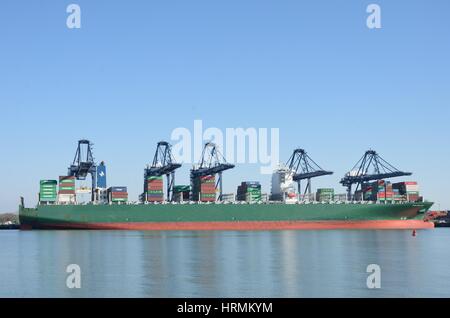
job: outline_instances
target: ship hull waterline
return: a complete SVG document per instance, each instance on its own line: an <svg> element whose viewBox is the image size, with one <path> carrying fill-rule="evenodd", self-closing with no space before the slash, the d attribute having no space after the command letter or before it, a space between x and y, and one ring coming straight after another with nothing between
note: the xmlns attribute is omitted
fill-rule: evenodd
<svg viewBox="0 0 450 318"><path fill-rule="evenodd" d="M403 230L430 229L434 228L434 223L423 221L423 212L431 207L432 203L412 204L380 204L340 204L278 205L274 204L252 205L196 204L190 205L83 205L39 206L33 210L20 207L19 212L22 230L39 229L119 230L184 231L252 231L281 230L328 230L332 229L379 230Z"/></svg>
<svg viewBox="0 0 450 318"><path fill-rule="evenodd" d="M320 221L316 222L310 221L278 222L180 222L148 223L144 222L134 223L91 223L41 224L37 226L25 225L21 226L21 230L58 230L119 230L142 231L272 231L295 230L411 230L434 229L434 224L430 222L425 222L421 220L402 220L398 221L388 220L381 220L379 221Z"/></svg>

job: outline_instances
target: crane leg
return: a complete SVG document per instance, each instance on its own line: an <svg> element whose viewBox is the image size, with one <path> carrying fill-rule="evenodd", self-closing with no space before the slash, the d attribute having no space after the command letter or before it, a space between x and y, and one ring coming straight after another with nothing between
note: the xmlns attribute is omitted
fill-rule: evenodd
<svg viewBox="0 0 450 318"><path fill-rule="evenodd" d="M308 179L308 189L309 199L311 199L312 190L311 185L311 179Z"/></svg>
<svg viewBox="0 0 450 318"><path fill-rule="evenodd" d="M219 192L220 190L219 195L219 201L222 201L223 195L223 185L222 178L222 174L220 171L219 176L219 188L220 186Z"/></svg>

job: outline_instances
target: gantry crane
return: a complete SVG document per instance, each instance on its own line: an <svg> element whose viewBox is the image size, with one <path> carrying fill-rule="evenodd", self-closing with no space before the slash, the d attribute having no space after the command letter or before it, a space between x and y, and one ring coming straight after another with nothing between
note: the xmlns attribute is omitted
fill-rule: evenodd
<svg viewBox="0 0 450 318"><path fill-rule="evenodd" d="M215 186L216 189L219 189L219 196L218 200L222 202L223 192L223 182L222 173L227 170L232 169L236 166L235 165L227 163L225 158L219 151L217 145L211 142L207 142L204 146L201 159L198 168L191 169L191 188L194 189L195 179L201 177L211 175L218 175L219 177Z"/></svg>
<svg viewBox="0 0 450 318"><path fill-rule="evenodd" d="M157 148L154 157L153 162L151 166L145 169L144 176L145 183L149 177L160 177L165 175L167 179L167 200L168 202L172 201L173 195L173 188L175 181L175 171L182 166L182 165L175 162L171 149L171 146L168 142L162 141L157 144Z"/></svg>
<svg viewBox="0 0 450 318"><path fill-rule="evenodd" d="M86 180L87 175L90 174L92 181L91 196L91 200L94 201L95 199L95 195L97 166L94 159L92 149L93 144L88 140L79 140L78 145L73 163L71 165L68 169L68 176L74 177L78 180Z"/></svg>
<svg viewBox="0 0 450 318"><path fill-rule="evenodd" d="M390 164L378 155L376 151L372 150L368 150L352 169L340 182L343 186L347 187L348 200L352 200L352 186L356 183L355 193L364 182L374 181L403 176L411 176L413 173L401 171Z"/></svg>
<svg viewBox="0 0 450 318"><path fill-rule="evenodd" d="M298 191L301 195L301 180L307 180L307 185L304 192L304 196L308 192L310 195L312 191L311 184L311 179L314 178L327 175L332 175L333 172L324 170L308 156L307 152L303 149L295 149L293 153L288 161L286 165L290 168L289 169L295 173L293 179L298 185Z"/></svg>

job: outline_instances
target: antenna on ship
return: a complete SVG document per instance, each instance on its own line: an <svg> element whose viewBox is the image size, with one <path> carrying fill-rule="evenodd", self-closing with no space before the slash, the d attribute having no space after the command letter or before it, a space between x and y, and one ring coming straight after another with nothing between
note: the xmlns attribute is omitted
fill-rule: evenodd
<svg viewBox="0 0 450 318"><path fill-rule="evenodd" d="M312 190L311 185L311 179L314 178L333 174L333 172L324 170L312 159L308 156L307 152L303 149L295 149L293 153L288 161L286 165L289 169L295 173L293 179L298 185L298 191L301 195L301 181L307 180L307 185L304 192L305 196L307 192L311 195Z"/></svg>
<svg viewBox="0 0 450 318"><path fill-rule="evenodd" d="M221 201L223 196L223 182L222 173L227 170L232 169L236 166L235 165L227 163L226 159L220 152L217 145L211 142L207 142L204 146L201 159L198 168L193 168L191 171L191 180L192 194L193 200L198 200L199 195L201 194L200 183L201 183L199 179L203 177L212 176L215 178L215 174L219 176L216 184L215 185L215 190L219 189L219 196L218 200Z"/></svg>
<svg viewBox="0 0 450 318"><path fill-rule="evenodd" d="M404 176L411 176L413 173L401 171L386 161L374 150L368 150L352 169L340 182L343 186L347 187L348 200L352 200L352 186L356 183L355 194L365 181L366 182Z"/></svg>
<svg viewBox="0 0 450 318"><path fill-rule="evenodd" d="M168 202L172 201L173 197L173 189L175 181L175 171L183 165L176 163L172 153L172 147L169 143L164 141L160 141L157 145L157 147L152 164L151 166L146 168L144 174L145 181L144 188L144 195L148 198L149 193L147 192L153 190L148 187L152 182L149 180L155 177L159 178L165 175L167 179L167 200ZM162 190L162 180L160 187L156 186L155 189L158 188Z"/></svg>

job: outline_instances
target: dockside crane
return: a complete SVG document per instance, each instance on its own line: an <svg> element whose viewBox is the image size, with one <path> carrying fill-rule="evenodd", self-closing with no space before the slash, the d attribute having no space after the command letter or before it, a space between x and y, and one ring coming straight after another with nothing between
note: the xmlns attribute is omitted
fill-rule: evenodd
<svg viewBox="0 0 450 318"><path fill-rule="evenodd" d="M73 162L68 169L68 176L74 177L78 180L86 180L88 174L90 174L92 182L91 195L91 200L94 201L95 197L96 180L97 166L94 159L93 152L93 144L88 140L79 140L78 145Z"/></svg>
<svg viewBox="0 0 450 318"><path fill-rule="evenodd" d="M286 165L290 168L289 169L295 173L293 179L298 185L298 191L301 195L301 183L303 180L307 180L307 185L304 192L305 196L307 192L311 195L312 190L311 185L311 179L314 178L333 174L333 172L322 169L314 160L310 158L306 151L303 149L295 149L293 153L288 161Z"/></svg>
<svg viewBox="0 0 450 318"><path fill-rule="evenodd" d="M221 201L223 196L223 179L222 175L224 171L232 169L236 166L235 165L227 163L225 158L219 151L217 145L211 142L205 144L202 152L202 156L198 168L191 169L191 185L193 190L194 180L197 178L210 175L219 175L217 182L215 186L216 189L219 189L219 196L218 200Z"/></svg>
<svg viewBox="0 0 450 318"><path fill-rule="evenodd" d="M144 177L145 183L148 177L160 177L165 175L167 180L167 200L168 202L172 201L173 195L173 187L175 183L175 173L182 165L175 162L175 160L172 154L171 146L168 142L162 141L157 144L157 147L151 167L146 168L144 173Z"/></svg>
<svg viewBox="0 0 450 318"><path fill-rule="evenodd" d="M404 176L411 176L413 173L401 171L386 161L374 150L368 150L352 169L340 182L343 186L347 187L347 192L348 200L352 200L352 186L356 183L355 194L365 181L366 182Z"/></svg>

